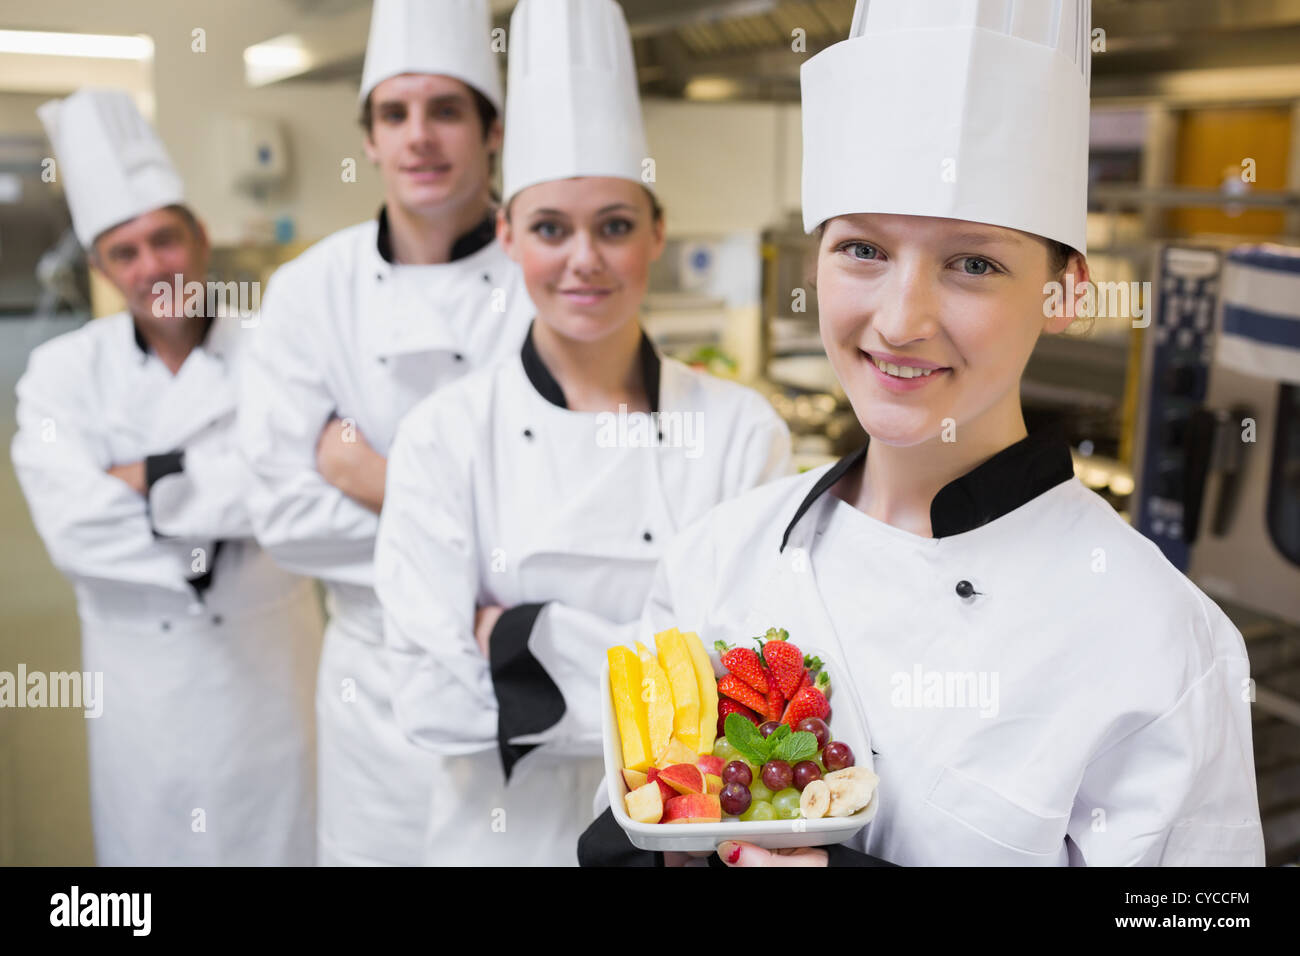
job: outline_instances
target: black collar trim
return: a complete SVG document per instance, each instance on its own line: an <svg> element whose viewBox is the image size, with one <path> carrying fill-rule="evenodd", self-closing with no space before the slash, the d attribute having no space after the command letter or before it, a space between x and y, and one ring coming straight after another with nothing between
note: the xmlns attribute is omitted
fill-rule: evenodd
<svg viewBox="0 0 1300 956"><path fill-rule="evenodd" d="M138 322L132 316L132 328L134 341L143 358L148 356L151 350L140 329ZM206 344L214 324L214 319L208 316L203 333L198 344L201 346Z"/></svg>
<svg viewBox="0 0 1300 956"><path fill-rule="evenodd" d="M931 502L930 513L933 538L946 538L976 529L1013 511L1073 476L1073 464L1068 444L1057 429L1046 429L1029 435L1004 449L971 471L944 486ZM864 445L841 459L819 479L799 505L782 538L780 550L784 550L796 525L818 499L843 477L849 470L864 461L868 445Z"/></svg>
<svg viewBox="0 0 1300 956"><path fill-rule="evenodd" d="M521 351L521 358L526 375L537 392L550 403L561 408L568 408L567 401L560 385L544 364L536 349L533 337L533 321L530 327ZM642 329L639 351L643 380L651 412L658 413L660 406L660 390L662 359Z"/></svg>
<svg viewBox="0 0 1300 956"><path fill-rule="evenodd" d="M458 237L453 244L449 256L449 261L455 261L469 256L479 251L488 245L496 238L495 212L489 211L479 223L469 231ZM381 207L378 217L377 249L382 258L390 264L396 264L392 252L390 228L386 207Z"/></svg>

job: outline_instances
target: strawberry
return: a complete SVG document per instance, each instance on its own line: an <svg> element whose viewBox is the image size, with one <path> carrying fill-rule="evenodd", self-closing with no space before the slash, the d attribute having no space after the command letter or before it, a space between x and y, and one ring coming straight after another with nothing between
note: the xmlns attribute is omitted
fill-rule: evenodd
<svg viewBox="0 0 1300 956"><path fill-rule="evenodd" d="M727 674L718 681L718 693L759 713L764 714L768 713L768 702L766 697L734 674Z"/></svg>
<svg viewBox="0 0 1300 956"><path fill-rule="evenodd" d="M812 686L814 682L814 676L821 677L817 672L821 670L824 666L823 662L819 658L812 656L804 656L803 663L804 668L801 679L796 688L796 692L804 686ZM829 676L825 678L827 685L829 685ZM791 694L792 699L795 694Z"/></svg>
<svg viewBox="0 0 1300 956"><path fill-rule="evenodd" d="M815 717L825 720L829 714L829 704L824 694L815 687L809 687L801 688L790 702L780 721L793 727L801 720L808 717Z"/></svg>
<svg viewBox="0 0 1300 956"><path fill-rule="evenodd" d="M775 676L769 668L763 666L762 671L768 683L769 691L767 695L768 707L767 711L768 719L776 720L784 710L786 701L780 690Z"/></svg>
<svg viewBox="0 0 1300 956"><path fill-rule="evenodd" d="M762 656L773 676L783 698L788 699L792 698L801 680L804 668L804 656L797 646L779 637L774 637L762 645Z"/></svg>
<svg viewBox="0 0 1300 956"><path fill-rule="evenodd" d="M720 698L718 705L718 714L717 737L725 736L725 718L732 713L737 713L749 720L756 726L762 722L760 717L749 708L727 698Z"/></svg>
<svg viewBox="0 0 1300 956"><path fill-rule="evenodd" d="M756 651L740 647L729 649L724 641L716 641L715 646L719 653L722 664L730 673L765 697L770 692L767 680L762 671L762 660Z"/></svg>

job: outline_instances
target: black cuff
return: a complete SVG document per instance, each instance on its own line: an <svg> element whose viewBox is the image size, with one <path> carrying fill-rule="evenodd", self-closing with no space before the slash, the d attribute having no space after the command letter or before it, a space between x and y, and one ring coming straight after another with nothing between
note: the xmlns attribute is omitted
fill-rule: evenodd
<svg viewBox="0 0 1300 956"><path fill-rule="evenodd" d="M823 847L827 851L829 867L893 867L897 865L882 859L854 850L843 844L836 844Z"/></svg>
<svg viewBox="0 0 1300 956"><path fill-rule="evenodd" d="M581 867L664 867L664 855L658 852L642 850L635 847L615 819L611 809L606 809L584 832L578 842L578 860Z"/></svg>
<svg viewBox="0 0 1300 956"><path fill-rule="evenodd" d="M179 450L163 454L147 456L144 460L145 472L145 491L144 495L151 531L155 539L163 538L154 525L150 497L151 489L156 482L166 475L182 472L184 468L184 450Z"/></svg>
<svg viewBox="0 0 1300 956"><path fill-rule="evenodd" d="M536 745L512 745L509 741L515 736L541 732L553 726L564 716L566 709L563 694L528 648L528 642L538 616L545 604L522 604L504 611L497 620L489 639L489 663L499 712L498 741L504 774L508 781L514 765Z"/></svg>
<svg viewBox="0 0 1300 956"><path fill-rule="evenodd" d="M146 494L158 480L167 475L184 471L184 450L179 450L163 454L147 456L144 460L145 464L145 476Z"/></svg>

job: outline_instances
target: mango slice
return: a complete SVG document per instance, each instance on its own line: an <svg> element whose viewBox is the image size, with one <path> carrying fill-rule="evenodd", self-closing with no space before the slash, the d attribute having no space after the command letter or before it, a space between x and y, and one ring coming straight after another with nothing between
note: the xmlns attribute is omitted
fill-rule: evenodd
<svg viewBox="0 0 1300 956"><path fill-rule="evenodd" d="M646 704L642 698L641 664L637 654L622 645L608 648L607 655L610 673L610 685L622 746L624 766L632 770L646 770L653 764L654 752L650 747L648 712Z"/></svg>
<svg viewBox="0 0 1300 956"><path fill-rule="evenodd" d="M674 719L674 702L670 682L664 670L656 659L641 642L637 640L636 647L640 662L641 682L639 693L647 712L649 752L655 758L667 748L673 731Z"/></svg>
<svg viewBox="0 0 1300 956"><path fill-rule="evenodd" d="M681 633L674 628L655 635L659 662L667 675L672 690L674 705L674 716L673 727L675 736L689 747L698 752L700 725L700 696L695 665Z"/></svg>
<svg viewBox="0 0 1300 956"><path fill-rule="evenodd" d="M697 634L689 632L681 635L692 661L699 691L699 726L697 748L698 754L711 754L716 738L718 715L718 696L716 680L711 662L706 649Z"/></svg>

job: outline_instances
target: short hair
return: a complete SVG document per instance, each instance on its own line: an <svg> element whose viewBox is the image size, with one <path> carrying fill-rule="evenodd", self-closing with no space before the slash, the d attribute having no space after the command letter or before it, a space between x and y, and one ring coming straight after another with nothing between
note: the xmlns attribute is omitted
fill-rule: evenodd
<svg viewBox="0 0 1300 956"><path fill-rule="evenodd" d="M186 204L174 203L160 208L163 210L171 212L182 218L191 235L196 241L201 239L204 234L203 229L196 216ZM98 257L98 242L105 234L117 226L112 226L98 234L92 242L89 251L89 255L92 261Z"/></svg>
<svg viewBox="0 0 1300 956"><path fill-rule="evenodd" d="M183 204L172 204L163 208L179 215L186 223L192 234L195 239L199 239L203 234L203 229L196 216L189 207Z"/></svg>

